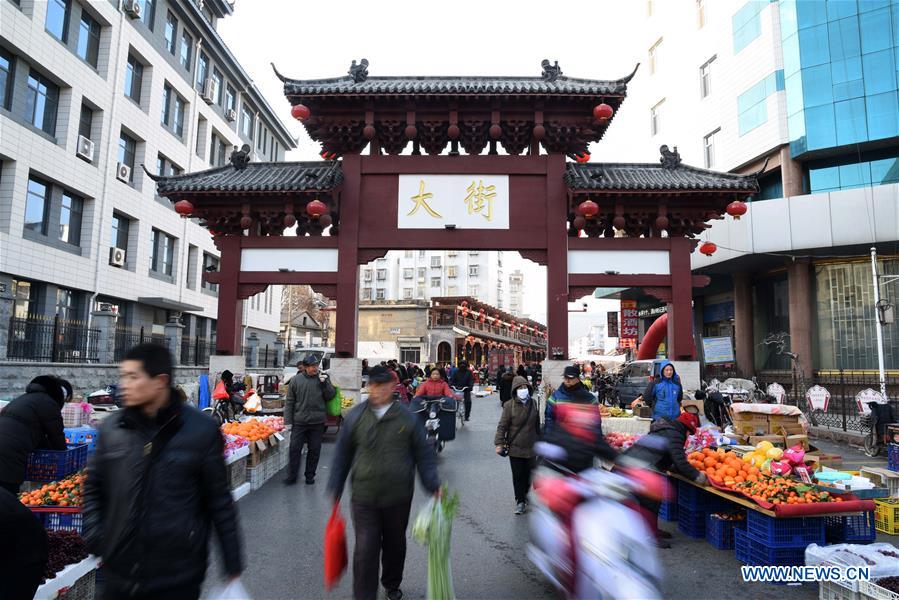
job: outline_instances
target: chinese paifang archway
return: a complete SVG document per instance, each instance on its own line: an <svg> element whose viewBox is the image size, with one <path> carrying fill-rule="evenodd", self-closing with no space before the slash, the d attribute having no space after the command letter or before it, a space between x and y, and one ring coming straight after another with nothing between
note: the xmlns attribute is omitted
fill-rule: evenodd
<svg viewBox="0 0 899 600"><path fill-rule="evenodd" d="M630 76L610 81L570 78L545 60L542 75L530 77L375 77L369 75L365 59L342 77L295 81L279 74L294 117L300 119L311 138L322 145L322 162L251 163L248 148L233 153L230 165L175 177L157 178L158 192L172 200L181 213L198 219L210 230L221 253L220 271L203 274L207 281L219 284L216 352L220 355L240 354L242 301L274 284L306 284L337 301L336 351L339 357L356 358L358 267L394 249L513 250L547 267L547 352L550 359L568 358L568 302L602 287L638 288L668 304L668 354L673 360L693 357L691 288L707 285L708 278L691 274L690 255L710 220L722 218L728 204L758 192L757 177L715 172L682 164L677 153L663 146L661 159L646 164L589 163L588 144L600 141L625 99Z"/></svg>

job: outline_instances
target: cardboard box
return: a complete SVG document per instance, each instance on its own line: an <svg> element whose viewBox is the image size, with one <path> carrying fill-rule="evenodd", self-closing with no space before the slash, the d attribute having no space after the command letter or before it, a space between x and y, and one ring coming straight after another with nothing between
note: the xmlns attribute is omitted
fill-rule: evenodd
<svg viewBox="0 0 899 600"><path fill-rule="evenodd" d="M764 419L767 423L768 415L764 413L759 413L743 411L738 412L734 412L733 417L733 422L742 421L748 421L760 419Z"/></svg>
<svg viewBox="0 0 899 600"><path fill-rule="evenodd" d="M783 436L773 435L758 435L754 436L751 436L749 442L751 446L757 446L760 442L765 441L769 441L774 446L781 448L785 448L785 440Z"/></svg>
<svg viewBox="0 0 899 600"><path fill-rule="evenodd" d="M735 433L742 435L748 435L752 436L759 435L765 435L769 433L769 424L765 415L754 414L753 417L748 419L744 418L740 420L734 419L733 424L733 429Z"/></svg>
<svg viewBox="0 0 899 600"><path fill-rule="evenodd" d="M806 453L806 462L814 461L816 467L825 466L835 468L840 468L842 465L842 457L839 455L828 454L824 453L819 450L813 450L812 453Z"/></svg>
<svg viewBox="0 0 899 600"><path fill-rule="evenodd" d="M785 436L785 443L787 448L790 448L800 444L804 450L808 451L810 446L809 445L808 436L803 434L798 434L796 435L791 435Z"/></svg>
<svg viewBox="0 0 899 600"><path fill-rule="evenodd" d="M791 425L799 425L799 415L794 415L772 414L773 415L768 415L768 419L772 426L784 424Z"/></svg>

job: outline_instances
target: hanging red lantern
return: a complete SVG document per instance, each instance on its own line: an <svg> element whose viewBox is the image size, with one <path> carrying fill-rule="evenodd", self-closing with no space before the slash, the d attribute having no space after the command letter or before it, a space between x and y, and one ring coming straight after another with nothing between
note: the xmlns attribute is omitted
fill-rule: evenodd
<svg viewBox="0 0 899 600"><path fill-rule="evenodd" d="M595 217L599 210L599 206L591 200L587 200L579 204L578 208L578 212L582 215L588 219Z"/></svg>
<svg viewBox="0 0 899 600"><path fill-rule="evenodd" d="M748 208L746 203L738 200L735 200L727 205L726 210L727 214L731 215L735 220L739 220L741 216L747 212Z"/></svg>
<svg viewBox="0 0 899 600"><path fill-rule="evenodd" d="M602 103L595 106L593 110L593 117L602 123L606 122L613 116L614 112L613 108L609 105L605 103Z"/></svg>
<svg viewBox="0 0 899 600"><path fill-rule="evenodd" d="M288 228L293 227L296 223L296 217L292 214L286 214L283 220L284 226Z"/></svg>
<svg viewBox="0 0 899 600"><path fill-rule="evenodd" d="M241 217L239 224L241 228L245 230L250 228L253 222L252 218L248 214Z"/></svg>
<svg viewBox="0 0 899 600"><path fill-rule="evenodd" d="M180 200L174 204L175 211L181 216L186 218L192 215L194 210L194 206L190 201L186 200Z"/></svg>
<svg viewBox="0 0 899 600"><path fill-rule="evenodd" d="M333 219L329 213L325 213L327 214L322 215L318 220L319 225L323 228L327 228L333 223Z"/></svg>
<svg viewBox="0 0 899 600"><path fill-rule="evenodd" d="M586 228L587 223L584 217L579 215L573 219L572 223L572 227L576 230L580 231Z"/></svg>
<svg viewBox="0 0 899 600"><path fill-rule="evenodd" d="M291 115L296 119L302 122L308 119L311 115L311 110L306 106L302 104L295 104L291 109Z"/></svg>
<svg viewBox="0 0 899 600"><path fill-rule="evenodd" d="M319 219L327 211L327 207L324 203L317 199L315 199L306 204L306 210L307 214L315 220Z"/></svg>
<svg viewBox="0 0 899 600"><path fill-rule="evenodd" d="M712 242L707 241L700 245L699 249L701 253L707 256L712 256L716 252L717 248L716 244Z"/></svg>
<svg viewBox="0 0 899 600"><path fill-rule="evenodd" d="M575 157L576 162L580 163L584 163L589 162L591 156L589 152L584 152L582 153L576 154Z"/></svg>

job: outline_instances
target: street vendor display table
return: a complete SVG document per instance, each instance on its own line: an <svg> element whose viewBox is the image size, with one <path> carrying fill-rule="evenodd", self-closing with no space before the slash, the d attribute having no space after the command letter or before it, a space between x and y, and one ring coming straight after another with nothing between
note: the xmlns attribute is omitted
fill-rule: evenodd
<svg viewBox="0 0 899 600"><path fill-rule="evenodd" d="M648 434L652 420L647 418L633 417L603 417L602 422L603 433L608 433L612 432L642 435Z"/></svg>
<svg viewBox="0 0 899 600"><path fill-rule="evenodd" d="M58 572L54 578L48 580L38 588L34 597L37 600L55 600L61 591L72 587L80 579L99 567L100 559L94 556L90 556L79 562L66 566L62 571Z"/></svg>

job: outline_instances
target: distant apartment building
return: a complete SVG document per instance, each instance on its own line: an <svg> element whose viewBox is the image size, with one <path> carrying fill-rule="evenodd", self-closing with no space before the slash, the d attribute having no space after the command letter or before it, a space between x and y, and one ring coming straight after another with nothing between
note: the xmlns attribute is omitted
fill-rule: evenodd
<svg viewBox="0 0 899 600"><path fill-rule="evenodd" d="M515 270L509 277L509 286L508 290L509 298L509 303L508 310L513 316L520 317L524 315L523 300L523 296L524 274L519 270Z"/></svg>
<svg viewBox="0 0 899 600"><path fill-rule="evenodd" d="M0 279L0 296L13 303L12 316L20 319L58 317L82 322L103 303L118 311L119 327L159 334L167 321L181 315L186 335L214 338L217 309L217 285L202 282L202 272L217 269L219 254L207 230L194 221L178 217L168 200L158 197L154 183L147 174L172 175L224 166L232 150L245 144L252 148L254 161L279 161L296 143L216 31L216 21L232 14L234 3L223 0L126 0L118 1L54 0L5 0L0 3ZM272 339L279 330L281 288L273 287L245 302L244 324L263 341Z"/></svg>

